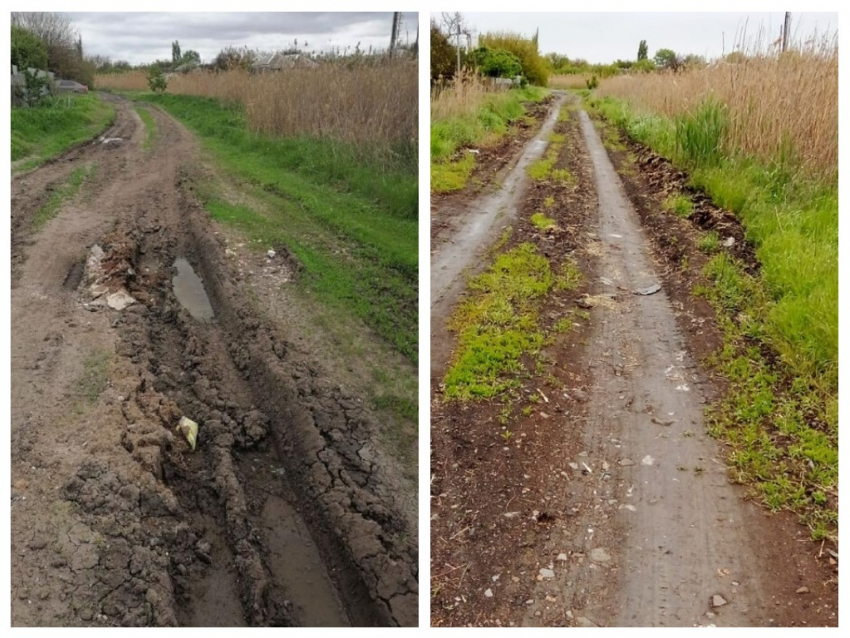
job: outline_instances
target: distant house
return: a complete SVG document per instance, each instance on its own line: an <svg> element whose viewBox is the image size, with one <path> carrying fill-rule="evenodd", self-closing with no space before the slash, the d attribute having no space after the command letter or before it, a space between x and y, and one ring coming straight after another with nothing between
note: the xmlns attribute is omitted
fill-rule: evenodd
<svg viewBox="0 0 850 638"><path fill-rule="evenodd" d="M252 72L260 73L270 71L279 71L297 68L304 68L308 69L317 68L319 64L304 54L298 53L291 53L275 52L268 56L258 60L251 65Z"/></svg>

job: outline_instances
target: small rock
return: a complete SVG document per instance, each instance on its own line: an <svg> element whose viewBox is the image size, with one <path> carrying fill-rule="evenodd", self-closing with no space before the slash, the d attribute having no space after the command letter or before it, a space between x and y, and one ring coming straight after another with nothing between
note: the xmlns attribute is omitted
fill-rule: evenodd
<svg viewBox="0 0 850 638"><path fill-rule="evenodd" d="M583 627L598 627L598 625L591 620L586 617L581 616L576 618L576 626Z"/></svg>
<svg viewBox="0 0 850 638"><path fill-rule="evenodd" d="M515 512L507 512L503 514L504 517L510 519L518 517L521 513L517 511Z"/></svg>
<svg viewBox="0 0 850 638"><path fill-rule="evenodd" d="M796 590L797 595L798 594L805 594L810 592L809 588L804 586L800 587Z"/></svg>
<svg viewBox="0 0 850 638"><path fill-rule="evenodd" d="M554 578L555 574L553 570L548 568L542 568L539 570L539 574L542 578L549 579Z"/></svg>
<svg viewBox="0 0 850 638"><path fill-rule="evenodd" d="M731 236L723 240L722 244L724 247L731 248L736 242L735 238Z"/></svg>
<svg viewBox="0 0 850 638"><path fill-rule="evenodd" d="M567 554L562 552L557 556L556 560L563 562L568 560L568 558Z"/></svg>
<svg viewBox="0 0 850 638"><path fill-rule="evenodd" d="M624 467L636 465L635 464L631 459L625 458L621 459L618 463L619 465Z"/></svg>
<svg viewBox="0 0 850 638"><path fill-rule="evenodd" d="M273 249L269 249L267 252L267 256L269 259L273 259L276 255L276 253Z"/></svg>
<svg viewBox="0 0 850 638"><path fill-rule="evenodd" d="M619 509L626 509L632 512L636 512L636 508L634 505L628 504L623 504L625 505L621 505Z"/></svg>
<svg viewBox="0 0 850 638"><path fill-rule="evenodd" d="M576 471L580 470L579 469L579 465L578 464L574 462L571 462L568 464L570 468Z"/></svg>
<svg viewBox="0 0 850 638"><path fill-rule="evenodd" d="M650 466L654 465L654 459L651 455L647 455L641 461L642 465L646 466Z"/></svg>
<svg viewBox="0 0 850 638"><path fill-rule="evenodd" d="M717 608L721 607L727 604L727 601L720 595L716 594L712 596L711 605L712 607Z"/></svg>
<svg viewBox="0 0 850 638"><path fill-rule="evenodd" d="M611 556L608 551L604 548L595 548L591 550L589 555L591 560L594 562L608 562L611 560Z"/></svg>
<svg viewBox="0 0 850 638"><path fill-rule="evenodd" d="M733 581L731 582L732 586L736 587L740 585L741 584L737 581Z"/></svg>
<svg viewBox="0 0 850 638"><path fill-rule="evenodd" d="M111 294L106 297L106 303L112 309L120 311L133 304L137 301L122 288L121 290Z"/></svg>
<svg viewBox="0 0 850 638"><path fill-rule="evenodd" d="M485 590L484 595L487 598L492 598L493 596L493 594L492 589L489 588Z"/></svg>

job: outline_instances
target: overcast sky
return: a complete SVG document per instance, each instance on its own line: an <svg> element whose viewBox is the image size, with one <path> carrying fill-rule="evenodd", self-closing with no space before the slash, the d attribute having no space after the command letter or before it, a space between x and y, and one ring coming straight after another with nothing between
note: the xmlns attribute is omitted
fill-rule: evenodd
<svg viewBox="0 0 850 638"><path fill-rule="evenodd" d="M583 58L593 63L635 58L640 40L647 40L650 58L659 48L669 48L681 54L693 53L711 58L723 54L724 35L726 53L732 50L736 35L747 24L747 34L756 34L761 25L772 40L778 37L780 27L784 19L784 12L764 13L482 13L464 12L465 19L478 33L501 30L519 31L530 37L539 27L539 44L541 53L555 52L567 55L572 58ZM828 29L835 31L838 27L838 13L792 13L792 35L810 34L815 29L822 32ZM431 15L439 20L440 14L436 13Z"/></svg>
<svg viewBox="0 0 850 638"><path fill-rule="evenodd" d="M142 13L69 13L74 25L81 34L86 54L107 56L113 60L126 60L133 64L150 62L156 59L171 59L171 42L178 39L182 50L195 49L207 63L223 48L230 46L255 48L267 51L286 48L296 39L302 48L306 41L310 51L321 51L336 47L353 49L359 41L362 50L370 47L385 49L389 44L392 22L392 12L357 13ZM404 13L400 36L402 42L416 39L417 13Z"/></svg>

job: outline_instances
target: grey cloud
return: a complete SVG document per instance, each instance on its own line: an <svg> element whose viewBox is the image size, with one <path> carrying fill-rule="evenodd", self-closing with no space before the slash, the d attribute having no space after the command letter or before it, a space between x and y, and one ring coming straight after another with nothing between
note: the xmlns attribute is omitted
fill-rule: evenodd
<svg viewBox="0 0 850 638"><path fill-rule="evenodd" d="M359 41L362 48L385 48L388 43L392 14L388 12L330 13L268 12L235 13L115 13L71 12L69 15L82 36L87 53L108 56L113 59L126 59L135 64L170 57L172 40L179 40L183 49L196 49L206 61L211 58L222 48L228 46L246 46L268 50L285 47L297 38L300 45L307 41L310 50L324 50L332 47L353 48ZM415 13L405 13L403 19L408 31L414 34L419 16Z"/></svg>

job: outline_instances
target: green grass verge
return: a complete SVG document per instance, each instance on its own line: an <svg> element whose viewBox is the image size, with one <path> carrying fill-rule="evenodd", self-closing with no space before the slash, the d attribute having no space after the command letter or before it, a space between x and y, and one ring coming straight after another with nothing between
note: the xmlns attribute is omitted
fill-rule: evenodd
<svg viewBox="0 0 850 638"><path fill-rule="evenodd" d="M838 345L838 189L836 183L816 183L798 176L788 153L767 164L731 153L721 145L727 117L723 105L707 101L688 114L673 120L635 109L624 102L593 97L588 105L641 142L689 172L691 185L706 191L717 204L738 214L761 264L760 277L749 277L741 265L721 252L711 259L705 273L712 285L698 291L712 302L726 337L726 345L716 358L717 365L733 383L728 394L710 413L710 430L730 443L737 479L752 485L772 509L787 508L799 512L817 539L834 532L837 521ZM701 250L712 254L719 249L717 234L707 233L697 244ZM670 202L671 209L684 211L684 207Z"/></svg>
<svg viewBox="0 0 850 638"><path fill-rule="evenodd" d="M481 146L505 135L508 131L511 123L523 117L525 110L524 103L542 101L549 93L543 88L529 86L524 89L516 89L491 94L478 111L444 119L432 119L430 134L431 180L431 192L448 192L454 190L459 190L465 186L474 167L474 156L470 154L453 159L459 149L466 146Z"/></svg>
<svg viewBox="0 0 850 638"><path fill-rule="evenodd" d="M11 113L11 161L19 163L14 166L13 172L31 169L64 152L75 145L95 137L110 125L116 113L113 106L94 95L81 95L73 94L64 97L51 99L46 105L34 108L12 108Z"/></svg>
<svg viewBox="0 0 850 638"><path fill-rule="evenodd" d="M521 359L524 354L537 352L546 344L548 336L538 322L538 311L543 298L552 290L573 289L577 284L580 276L574 264L568 263L554 273L548 260L532 243L522 243L509 251L499 254L488 270L470 281L470 297L457 308L450 322L450 329L458 333L458 343L452 363L444 379L446 399L458 399L489 398L519 385L523 367Z"/></svg>
<svg viewBox="0 0 850 638"><path fill-rule="evenodd" d="M392 149L356 147L339 142L309 138L271 138L248 131L244 110L239 105L226 105L217 99L182 95L144 93L127 96L159 105L182 121L203 138L214 142L231 157L245 156L257 163L266 164L261 179L284 184L289 177L300 176L304 181L329 186L340 193L350 193L392 217L414 221L418 219L418 171L417 156L414 146ZM256 166L243 172L254 175Z"/></svg>
<svg viewBox="0 0 850 638"><path fill-rule="evenodd" d="M354 166L344 167L336 144L321 140L278 140L259 137L246 130L242 112L207 98L165 95L152 99L193 130L221 169L251 196L245 201L234 201L214 180L200 184L198 193L213 219L235 227L259 249L275 246L285 246L304 268L298 279L300 286L328 306L360 318L396 350L415 363L418 352L418 221L402 203L417 179L416 173L397 173L397 194L378 165L370 168L348 156ZM381 184L373 189L364 181L368 175ZM299 148L303 153L303 163L297 163Z"/></svg>
<svg viewBox="0 0 850 638"><path fill-rule="evenodd" d="M145 127L145 139L143 143L143 148L146 150L150 150L153 146L157 129L155 121L149 110L139 106L135 106L134 109L140 117Z"/></svg>
<svg viewBox="0 0 850 638"><path fill-rule="evenodd" d="M73 197L78 193L82 184L94 171L95 165L92 164L87 166L81 166L74 170L63 183L57 186L53 191L48 199L36 212L33 218L33 227L36 231L41 228L51 219L55 217L64 202Z"/></svg>

